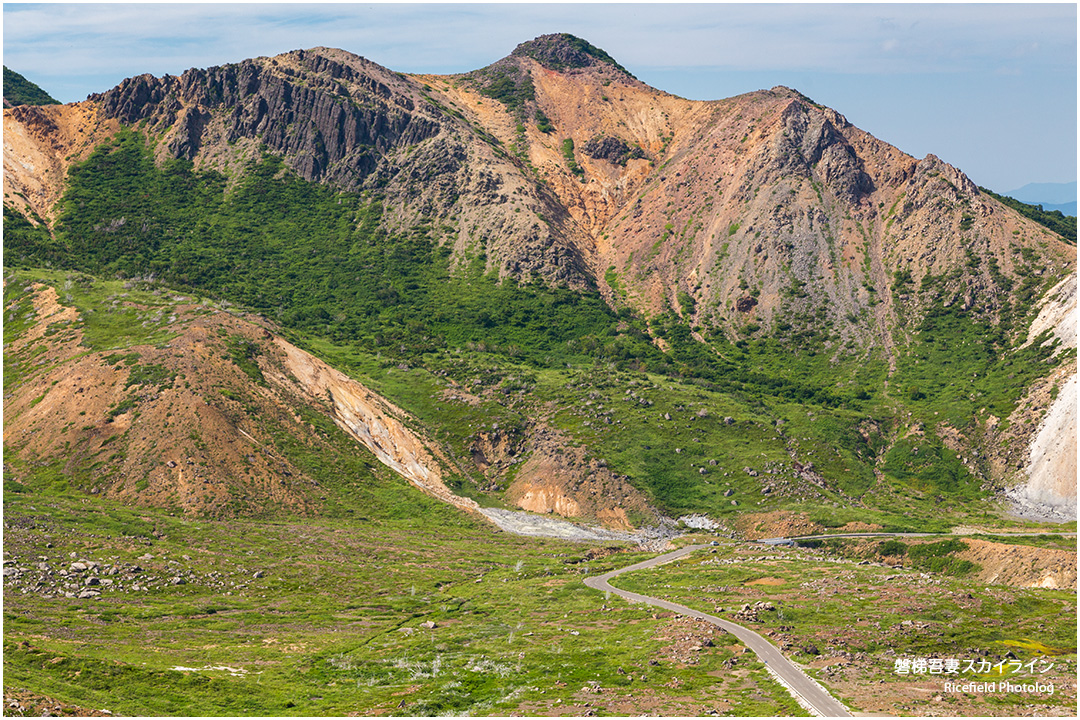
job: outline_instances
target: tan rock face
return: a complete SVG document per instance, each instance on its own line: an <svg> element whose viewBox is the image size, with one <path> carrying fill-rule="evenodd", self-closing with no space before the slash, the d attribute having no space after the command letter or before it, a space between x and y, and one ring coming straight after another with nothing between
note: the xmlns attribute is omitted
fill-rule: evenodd
<svg viewBox="0 0 1080 720"><path fill-rule="evenodd" d="M1059 521L1075 520L1077 516L1077 387L1076 364L1074 360L1058 368L1054 373L1035 384L1010 418L1009 436L1014 440L1006 447L1015 447L1021 443L1027 449L1025 454L1014 453L1005 464L1005 472L1021 477L1020 483L1010 489L1007 495L1017 513L1022 516ZM1076 288L1076 275L1072 274L1048 292L1029 331L1028 344L1044 333L1049 331L1051 341L1060 343L1055 353L1076 348L1077 305Z"/></svg>
<svg viewBox="0 0 1080 720"><path fill-rule="evenodd" d="M515 476L505 495L507 500L523 510L544 514L554 514L569 518L599 522L607 527L622 530L657 521L658 516L645 497L622 477L611 472L602 461L588 457L585 448L576 447L558 432L541 426L533 431L529 439L529 456Z"/></svg>
<svg viewBox="0 0 1080 720"><path fill-rule="evenodd" d="M958 558L978 563L982 568L977 577L982 582L1015 586L1066 589L1077 589L1077 553L1064 550L989 542L975 539L965 539L969 549L956 554Z"/></svg>
<svg viewBox="0 0 1080 720"><path fill-rule="evenodd" d="M1061 387L1056 398L1050 406L1030 447L1030 461L1027 468L1028 482L1011 493L1011 497L1037 509L1042 508L1046 516L1059 516L1063 520L1075 520L1077 516L1077 378L1075 371Z"/></svg>
<svg viewBox="0 0 1080 720"><path fill-rule="evenodd" d="M407 417L405 412L373 393L361 384L280 338L273 341L284 355L284 369L293 376L310 401L325 402L336 424L370 450L380 461L424 491L459 507L476 509L476 502L454 495L443 483L439 466L423 441L404 425L401 419Z"/></svg>
<svg viewBox="0 0 1080 720"><path fill-rule="evenodd" d="M4 111L4 142L3 179L4 203L29 208L47 221L52 220L55 203L61 196L68 167L74 162L85 159L96 145L106 140L120 128L119 122L102 117L94 103L83 102L69 105L37 106L22 106Z"/></svg>

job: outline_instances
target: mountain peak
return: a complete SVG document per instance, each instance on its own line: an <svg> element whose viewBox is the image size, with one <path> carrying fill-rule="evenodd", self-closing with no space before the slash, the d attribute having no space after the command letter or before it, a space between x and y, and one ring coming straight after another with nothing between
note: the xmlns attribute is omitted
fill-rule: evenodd
<svg viewBox="0 0 1080 720"><path fill-rule="evenodd" d="M547 68L558 71L604 65L609 65L633 78L634 76L611 57L608 53L585 40L568 33L543 35L518 45L511 54L512 56L532 58Z"/></svg>

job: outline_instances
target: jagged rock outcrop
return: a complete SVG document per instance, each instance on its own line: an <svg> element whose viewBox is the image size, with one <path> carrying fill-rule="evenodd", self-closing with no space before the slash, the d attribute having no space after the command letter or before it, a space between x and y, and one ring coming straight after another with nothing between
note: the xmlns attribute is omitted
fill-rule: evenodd
<svg viewBox="0 0 1080 720"><path fill-rule="evenodd" d="M632 77L628 71L620 65L604 51L582 39L566 33L560 33L540 36L532 40L520 44L511 52L511 57L529 57L549 69L559 71L600 66L614 67L627 76Z"/></svg>
<svg viewBox="0 0 1080 720"><path fill-rule="evenodd" d="M586 156L599 160L605 160L609 162L625 166L629 159L638 159L644 157L644 152L636 146L632 147L622 140L616 137L606 136L597 136L584 143L581 150Z"/></svg>
<svg viewBox="0 0 1080 720"><path fill-rule="evenodd" d="M311 181L328 181L347 189L357 189L375 169L381 156L395 148L414 145L439 133L439 116L416 111L416 103L401 83L373 75L374 64L357 59L362 71L313 51L297 51L288 57L296 65L262 59L200 70L192 69L177 77L154 78L145 74L125 81L113 89L90 99L99 102L105 115L130 125L146 119L161 128L172 128L170 150L177 157L195 158L204 124L216 113L228 144L242 138L256 138L270 150L287 157L300 176ZM362 102L356 102L355 91L362 90Z"/></svg>
<svg viewBox="0 0 1080 720"><path fill-rule="evenodd" d="M503 274L531 277L535 272L548 281L582 289L595 283L574 237L578 230L563 206L463 118L462 111L436 101L422 85L357 56L337 50L318 48L205 69L190 69L178 77L140 75L89 99L105 117L129 125L145 123L149 131L167 139L160 147L167 156L192 160L199 166L235 173L265 150L280 155L302 179L378 194L388 211L383 215L389 231L407 231L422 221L452 228L440 241L452 242L457 255L486 253L489 267Z"/></svg>

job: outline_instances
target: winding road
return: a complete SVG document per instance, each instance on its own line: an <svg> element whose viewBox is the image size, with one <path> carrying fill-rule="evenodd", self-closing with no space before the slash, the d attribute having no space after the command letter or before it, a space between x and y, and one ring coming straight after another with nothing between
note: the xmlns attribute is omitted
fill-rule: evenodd
<svg viewBox="0 0 1080 720"><path fill-rule="evenodd" d="M774 646L754 631L716 616L711 615L671 602L619 589L608 582L622 573L654 567L667 563L709 546L705 545L691 545L627 567L611 571L600 576L585 578L585 584L594 589L613 593L633 602L639 602L673 611L679 614L703 620L717 626L730 633L758 655L804 707L818 715L829 717L852 717L851 713L822 687L791 662Z"/></svg>

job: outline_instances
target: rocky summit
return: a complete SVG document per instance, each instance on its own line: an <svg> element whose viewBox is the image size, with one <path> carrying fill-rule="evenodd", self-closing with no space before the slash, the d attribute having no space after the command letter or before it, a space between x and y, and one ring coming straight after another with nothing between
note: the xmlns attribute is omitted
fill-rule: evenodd
<svg viewBox="0 0 1080 720"><path fill-rule="evenodd" d="M126 714L688 714L798 712L754 653L706 622L599 599L581 580L635 563L622 553L663 550L676 537L695 533L709 559L637 571L618 582L754 628L859 711L899 714L927 698L924 678L892 676L868 689L864 679L928 646L955 658L1059 658L1061 678L1075 673L1075 540L1055 533L1076 520L1076 247L1052 229L1022 215L934 155L915 159L792 88L778 87L709 102L687 100L645 85L603 50L570 34L542 35L485 67L455 75L400 74L344 50L319 47L160 77L139 75L72 105L22 103L4 110L5 602L15 608L5 629L5 699L10 708L100 710L108 686ZM1001 701L1018 714L1075 709L1075 694ZM994 703L942 697L941 713L998 713ZM783 540L839 532L895 534L856 540ZM999 536L1022 528L1043 532L1037 539ZM944 634L937 619L948 615L962 629ZM106 634L118 655L95 651Z"/></svg>

